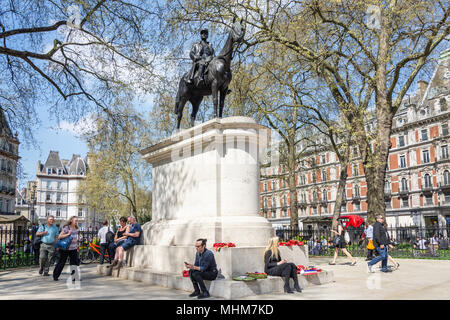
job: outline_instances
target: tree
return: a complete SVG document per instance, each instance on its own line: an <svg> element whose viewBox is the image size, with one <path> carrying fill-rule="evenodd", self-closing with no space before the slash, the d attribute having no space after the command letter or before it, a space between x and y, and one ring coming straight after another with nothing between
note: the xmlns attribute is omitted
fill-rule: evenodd
<svg viewBox="0 0 450 320"><path fill-rule="evenodd" d="M16 130L20 130L26 143L33 140L33 124L37 124L37 108L47 105L51 116L75 121L87 113L103 113L113 120L121 116L121 111L111 108L112 101L120 97L126 100L138 93L148 93L153 75L152 62L155 56L156 47L150 40L157 37L158 33L153 20L158 19L152 10L153 3L142 0L127 1L113 0L58 0L54 1L32 0L12 0L0 2L0 106L7 114L9 121Z"/></svg>
<svg viewBox="0 0 450 320"><path fill-rule="evenodd" d="M309 64L326 83L345 120L355 129L355 136L361 156L368 187L368 219L373 221L376 214L385 215L384 188L387 159L389 151L392 120L416 77L425 70L434 52L448 42L450 8L447 1L432 0L428 1L375 0L371 1L353 0L325 1L314 0L298 1L263 1L237 0L221 1L209 0L187 4L183 1L177 0L181 4L173 14L175 21L181 16L222 24L225 19L240 15L244 17L248 25L245 43L250 48L269 42L276 42L291 50ZM373 133L366 130L367 119L372 115L375 117L376 129Z"/></svg>
<svg viewBox="0 0 450 320"><path fill-rule="evenodd" d="M137 217L138 221L148 221L151 217L151 193L145 186L149 184L150 170L138 152L149 144L148 129L146 122L140 116L128 107L124 113L126 117L121 126L116 126L103 117L97 118L97 130L86 137L89 148L88 161L89 171L85 179L80 185L79 193L85 198L88 205L92 208L106 213L110 218L114 216L131 214Z"/></svg>

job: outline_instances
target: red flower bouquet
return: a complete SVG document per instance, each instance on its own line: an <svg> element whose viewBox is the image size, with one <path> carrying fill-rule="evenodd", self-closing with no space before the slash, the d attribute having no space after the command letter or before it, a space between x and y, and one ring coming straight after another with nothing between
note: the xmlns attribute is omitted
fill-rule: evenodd
<svg viewBox="0 0 450 320"><path fill-rule="evenodd" d="M304 244L304 242L296 240L290 240L286 242L280 242L279 245L282 246L288 246L288 247L296 245L294 246L303 246Z"/></svg>
<svg viewBox="0 0 450 320"><path fill-rule="evenodd" d="M183 270L182 274L184 278L185 277L189 277L189 270Z"/></svg>
<svg viewBox="0 0 450 320"><path fill-rule="evenodd" d="M216 251L220 251L221 248L228 247L236 247L236 245L234 243L230 242L228 243L214 243L213 245L213 249L214 247Z"/></svg>

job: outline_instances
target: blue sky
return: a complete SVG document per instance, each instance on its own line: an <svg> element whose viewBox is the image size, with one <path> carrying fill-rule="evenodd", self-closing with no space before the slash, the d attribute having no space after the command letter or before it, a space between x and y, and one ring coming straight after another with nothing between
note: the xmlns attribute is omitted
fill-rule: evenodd
<svg viewBox="0 0 450 320"><path fill-rule="evenodd" d="M28 176L23 180L18 180L18 187L20 188L25 186L27 181L31 180L35 180L37 161L45 162L49 154L50 150L57 151L62 159L70 159L73 154L79 154L83 157L86 156L88 149L86 143L81 139L76 137L75 132L71 130L71 126L67 122L62 123L62 129L57 129L58 124L54 121L48 119L48 117L43 118L41 117L42 124L37 132L34 132L38 145L37 147L23 145L22 143L19 147L19 154L24 172Z"/></svg>

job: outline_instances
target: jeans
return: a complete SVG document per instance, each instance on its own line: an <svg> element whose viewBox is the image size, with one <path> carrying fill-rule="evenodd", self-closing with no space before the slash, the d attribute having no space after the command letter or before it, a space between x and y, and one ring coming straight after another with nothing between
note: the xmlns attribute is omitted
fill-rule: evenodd
<svg viewBox="0 0 450 320"><path fill-rule="evenodd" d="M378 256L373 259L369 262L368 263L369 266L373 266L374 265L380 261L382 261L382 267L381 271L387 271L388 253L387 247L386 244L382 250L380 247L376 247L376 251L380 254Z"/></svg>

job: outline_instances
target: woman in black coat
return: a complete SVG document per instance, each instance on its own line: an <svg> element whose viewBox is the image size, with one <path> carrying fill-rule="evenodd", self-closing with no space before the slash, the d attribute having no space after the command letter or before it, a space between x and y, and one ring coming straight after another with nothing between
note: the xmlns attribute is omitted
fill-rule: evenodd
<svg viewBox="0 0 450 320"><path fill-rule="evenodd" d="M290 278L292 278L294 282L294 289L298 292L303 292L298 282L297 271L297 266L293 263L289 263L285 260L281 259L278 248L279 242L279 237L274 237L269 240L269 243L264 253L265 269L265 273L272 276L279 276L283 277L285 283L284 287L284 291L288 293L294 293L292 289L290 288L289 283Z"/></svg>

